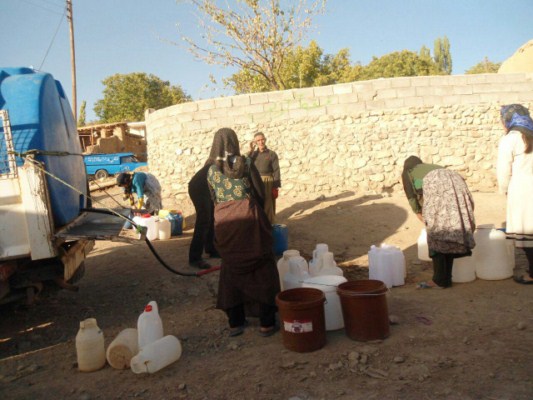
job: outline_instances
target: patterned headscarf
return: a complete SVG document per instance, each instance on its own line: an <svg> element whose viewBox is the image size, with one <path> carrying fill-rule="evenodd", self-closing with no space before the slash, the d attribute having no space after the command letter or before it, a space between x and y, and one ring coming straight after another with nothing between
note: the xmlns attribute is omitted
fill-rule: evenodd
<svg viewBox="0 0 533 400"><path fill-rule="evenodd" d="M529 114L528 109L523 106L519 104L513 104L509 105L502 106L500 111L502 120L507 131L514 130L520 131L526 135L533 137L533 121Z"/></svg>

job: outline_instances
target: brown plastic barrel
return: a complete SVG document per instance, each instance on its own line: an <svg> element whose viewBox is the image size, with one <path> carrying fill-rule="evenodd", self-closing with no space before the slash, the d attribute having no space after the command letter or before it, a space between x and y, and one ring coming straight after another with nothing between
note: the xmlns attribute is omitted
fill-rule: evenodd
<svg viewBox="0 0 533 400"><path fill-rule="evenodd" d="M285 347L291 351L300 352L311 352L322 348L326 342L325 315L324 311L325 295L321 290L313 288L294 288L280 292L276 297L276 303L278 307L281 324L282 341Z"/></svg>
<svg viewBox="0 0 533 400"><path fill-rule="evenodd" d="M340 299L346 333L351 339L359 341L366 341L384 339L390 335L387 300L386 295L388 290L386 286L382 281L376 280L357 280L355 281L350 281L340 284L337 289Z"/></svg>

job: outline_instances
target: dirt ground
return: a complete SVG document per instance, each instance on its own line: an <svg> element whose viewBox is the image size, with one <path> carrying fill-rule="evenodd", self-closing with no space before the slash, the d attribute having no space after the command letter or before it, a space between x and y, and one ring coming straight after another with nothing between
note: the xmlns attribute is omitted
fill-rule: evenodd
<svg viewBox="0 0 533 400"><path fill-rule="evenodd" d="M43 292L32 307L15 304L0 306L0 399L285 399L289 400L334 399L533 399L533 359L529 350L532 344L533 316L533 286L520 285L509 279L498 281L477 280L444 290L417 290L414 283L431 278L431 264L418 261L416 243L421 226L403 197L361 196L346 192L335 197L316 199L279 199L278 222L288 224L289 248L299 250L308 260L316 243L327 243L349 280L368 278L368 251L371 244L389 243L401 247L406 258L408 273L405 286L392 288L387 297L389 313L397 319L388 338L382 341L360 342L348 338L343 330L327 332L327 343L322 349L309 353L291 352L284 347L280 331L269 339L257 336L258 322L255 318L242 336L229 339L225 315L215 307L218 271L200 278L179 277L161 267L142 241L134 244L99 242L86 262L86 275L79 283L79 293L64 290ZM93 316L105 334L106 347L122 329L136 326L138 316L150 299L158 302L166 334L178 336L184 349L180 360L155 374L136 375L130 370L115 370L109 366L92 373L79 373L76 363L75 338L81 320ZM192 232L189 228L182 236L153 243L158 253L173 267L187 270L187 255ZM505 199L493 193L475 193L477 224L493 223L499 226L505 218ZM517 273L525 268L525 257L517 252Z"/></svg>

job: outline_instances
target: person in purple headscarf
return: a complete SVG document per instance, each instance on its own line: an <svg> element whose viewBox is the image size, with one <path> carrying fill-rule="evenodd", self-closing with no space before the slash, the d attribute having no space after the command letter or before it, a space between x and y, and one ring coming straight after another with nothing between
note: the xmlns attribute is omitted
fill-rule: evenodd
<svg viewBox="0 0 533 400"><path fill-rule="evenodd" d="M522 284L533 284L533 121L527 108L519 104L512 104L501 107L501 117L505 132L505 136L500 139L498 152L497 175L499 192L507 195L507 207L506 230L507 237L515 240L515 246L524 249L528 262L528 274L514 277L515 281Z"/></svg>

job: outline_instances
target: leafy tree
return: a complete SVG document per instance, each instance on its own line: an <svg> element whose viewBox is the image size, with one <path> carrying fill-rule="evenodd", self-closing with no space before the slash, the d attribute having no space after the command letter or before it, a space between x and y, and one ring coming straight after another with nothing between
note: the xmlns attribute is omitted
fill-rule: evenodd
<svg viewBox="0 0 533 400"><path fill-rule="evenodd" d="M371 79L410 76L424 76L431 75L435 69L433 62L429 59L420 57L416 52L405 50L404 51L389 53L379 58L375 57L368 65L363 68L363 79Z"/></svg>
<svg viewBox="0 0 533 400"><path fill-rule="evenodd" d="M328 55L324 56L322 64L321 73L315 80L314 86L329 85L329 84L353 82L354 81L361 80L363 75L363 67L358 64L351 66L349 50L347 49L342 49L335 55Z"/></svg>
<svg viewBox="0 0 533 400"><path fill-rule="evenodd" d="M450 49L450 44L448 39L445 35L444 38L439 38L435 40L434 45L434 60L437 65L440 72L447 75L450 75L452 71L452 59Z"/></svg>
<svg viewBox="0 0 533 400"><path fill-rule="evenodd" d="M308 87L355 81L361 76L361 65L351 66L349 53L348 49L342 49L335 55L324 55L322 49L312 40L307 48L299 46L287 52L284 62L280 69L279 74L282 78L286 89ZM263 76L253 71L247 70L241 70L224 81L226 85L233 88L237 94L270 91L271 87Z"/></svg>
<svg viewBox="0 0 533 400"><path fill-rule="evenodd" d="M472 74L493 73L497 73L501 65L501 63L496 63L489 61L487 57L485 57L483 61L477 64L466 71L464 72L467 74Z"/></svg>
<svg viewBox="0 0 533 400"><path fill-rule="evenodd" d="M281 72L288 56L303 39L311 25L313 17L323 12L327 0L297 0L294 5L286 5L281 0L239 0L236 5L223 7L217 5L215 0L191 0L199 14L199 21L203 28L205 43L200 43L187 36L181 38L189 45L188 49L197 59L212 64L238 68L241 74L232 78L237 92L264 90L266 84L269 90L280 90L288 87Z"/></svg>
<svg viewBox="0 0 533 400"><path fill-rule="evenodd" d="M144 113L146 109L151 108L157 109L192 100L179 86L171 86L168 81L164 81L152 74L140 73L131 73L129 74L116 74L106 78L101 82L105 85L104 92L104 98L96 102L94 109L95 113L103 123L130 121L140 121L144 120Z"/></svg>
<svg viewBox="0 0 533 400"><path fill-rule="evenodd" d="M86 101L84 100L81 105L80 108L77 125L80 126L85 126L86 124Z"/></svg>

